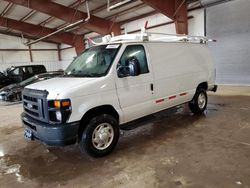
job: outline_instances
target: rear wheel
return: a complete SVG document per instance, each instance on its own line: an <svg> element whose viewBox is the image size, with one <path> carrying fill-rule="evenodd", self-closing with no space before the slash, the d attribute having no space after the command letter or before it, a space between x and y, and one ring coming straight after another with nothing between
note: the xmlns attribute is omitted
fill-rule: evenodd
<svg viewBox="0 0 250 188"><path fill-rule="evenodd" d="M192 101L189 102L189 107L192 113L197 114L202 114L205 110L207 106L207 95L206 90L202 88L198 88L196 92L194 97L193 97Z"/></svg>
<svg viewBox="0 0 250 188"><path fill-rule="evenodd" d="M118 123L116 119L110 115L106 114L105 114L94 117L90 120L82 134L80 141L80 148L81 150L86 152L90 155L94 157L102 157L110 153L115 147L118 141L119 137L119 132Z"/></svg>

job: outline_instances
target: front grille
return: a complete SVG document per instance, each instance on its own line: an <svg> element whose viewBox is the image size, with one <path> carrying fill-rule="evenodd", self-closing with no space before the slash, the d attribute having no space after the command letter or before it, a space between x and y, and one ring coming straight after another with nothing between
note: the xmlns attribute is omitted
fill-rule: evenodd
<svg viewBox="0 0 250 188"><path fill-rule="evenodd" d="M37 98L32 97L24 95L23 98L26 100L34 102L37 102Z"/></svg>
<svg viewBox="0 0 250 188"><path fill-rule="evenodd" d="M28 108L24 106L24 111L27 112L27 113L32 115L36 117L39 117L39 112L35 112L28 109L26 109Z"/></svg>
<svg viewBox="0 0 250 188"><path fill-rule="evenodd" d="M47 110L47 94L49 94L45 91L36 90L28 89L24 89L23 92L23 104L24 112L29 116L33 118L41 121L46 122L48 121L48 116L46 112Z"/></svg>

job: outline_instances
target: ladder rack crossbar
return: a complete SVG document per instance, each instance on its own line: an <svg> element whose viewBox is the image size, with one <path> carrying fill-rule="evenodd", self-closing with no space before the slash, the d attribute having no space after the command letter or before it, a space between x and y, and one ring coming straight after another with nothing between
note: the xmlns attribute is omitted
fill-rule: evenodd
<svg viewBox="0 0 250 188"><path fill-rule="evenodd" d="M208 38L204 36L197 36L178 34L172 34L162 33L150 32L146 32L145 28L142 28L140 33L132 34L127 34L116 36L107 35L102 38L103 39L101 45L102 43L121 42L138 42L151 41L174 42L182 42L199 43L204 44L208 42L216 42L216 40L213 40ZM164 35L160 37L153 37L153 35Z"/></svg>

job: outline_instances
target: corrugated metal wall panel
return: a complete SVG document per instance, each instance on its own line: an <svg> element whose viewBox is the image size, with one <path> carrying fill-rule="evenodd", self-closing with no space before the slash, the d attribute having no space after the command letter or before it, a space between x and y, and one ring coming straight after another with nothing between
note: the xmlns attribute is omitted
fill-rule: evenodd
<svg viewBox="0 0 250 188"><path fill-rule="evenodd" d="M35 62L30 62L30 60L29 51L0 51L0 71L4 71L7 68L12 66L25 65L41 64L45 65L48 71L53 71L64 68L65 67L65 63L62 64L58 59L58 52L56 51L32 51L33 61ZM24 41L19 37L14 37L6 35L0 34L0 49L28 49L28 47L23 44ZM55 44L41 42L31 46L34 49L57 49L57 45Z"/></svg>
<svg viewBox="0 0 250 188"><path fill-rule="evenodd" d="M211 43L209 44L213 54L215 60L217 71L217 82L221 84L250 84L250 55L249 51L250 47L250 20L249 22L250 14L250 0L235 0L225 3L207 8L207 35L215 39L217 39L217 43Z"/></svg>

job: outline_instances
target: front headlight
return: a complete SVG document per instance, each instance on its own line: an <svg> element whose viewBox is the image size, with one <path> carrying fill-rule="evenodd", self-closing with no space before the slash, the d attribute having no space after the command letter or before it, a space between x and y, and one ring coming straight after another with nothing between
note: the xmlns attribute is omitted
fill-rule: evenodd
<svg viewBox="0 0 250 188"><path fill-rule="evenodd" d="M56 119L61 122L62 118L62 116L61 111L56 111Z"/></svg>
<svg viewBox="0 0 250 188"><path fill-rule="evenodd" d="M66 123L68 120L71 114L72 109L71 105L71 101L68 99L64 99L62 100L56 100L48 101L49 119L51 122L58 123Z"/></svg>

